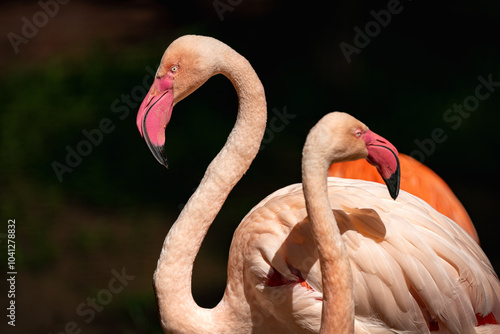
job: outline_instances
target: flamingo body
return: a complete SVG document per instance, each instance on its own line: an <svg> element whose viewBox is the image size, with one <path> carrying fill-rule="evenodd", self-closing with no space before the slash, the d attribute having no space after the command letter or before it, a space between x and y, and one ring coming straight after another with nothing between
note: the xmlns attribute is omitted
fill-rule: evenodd
<svg viewBox="0 0 500 334"><path fill-rule="evenodd" d="M194 91L213 75L221 73L231 79L239 98L238 117L226 143L210 164L200 184L183 209L165 239L154 276L154 286L159 308L161 324L165 332L190 334L235 333L398 333L440 331L444 333L498 333L497 321L500 317L500 284L485 254L466 232L420 199L404 192L394 202L383 185L367 181L327 178L327 169L332 162L364 158L373 162L393 159L380 169L394 198L398 193L394 192L397 155L395 148L356 119L344 113L332 113L324 117L329 126L315 126L309 135L303 153L303 183L281 189L266 198L245 217L235 232L229 253L227 286L221 301L212 309L200 308L191 294L192 267L203 239L230 192L247 170L258 151L264 134L267 111L263 86L248 61L228 46L212 38L200 36L184 36L173 42L165 52L152 87L139 109L137 124L151 151L160 163L166 165L164 130L171 118L173 106Z"/></svg>
<svg viewBox="0 0 500 334"><path fill-rule="evenodd" d="M500 317L500 283L489 261L479 246L466 232L445 216L439 213L424 201L402 190L396 202L390 198L385 187L373 182L329 177L328 181L329 199L349 256L353 277L355 308L355 333L396 333L405 332L426 333L439 330L444 333L475 333L495 325ZM292 333L318 333L321 321L322 293L321 272L308 218L301 184L286 187L267 197L248 214L236 231L230 253L229 268L233 265L233 253L243 250L244 268L243 277L249 277L251 296L258 302L261 318L277 318Z"/></svg>
<svg viewBox="0 0 500 334"><path fill-rule="evenodd" d="M472 236L474 240L479 243L479 238L475 228L466 210L450 188L444 180L428 167L408 155L401 154L399 155L402 173L401 178L401 189L406 191L422 199L428 203L438 211L450 218L458 224ZM331 165L328 172L329 176L364 180L382 183L384 182L374 167L362 160L356 160L337 163Z"/></svg>

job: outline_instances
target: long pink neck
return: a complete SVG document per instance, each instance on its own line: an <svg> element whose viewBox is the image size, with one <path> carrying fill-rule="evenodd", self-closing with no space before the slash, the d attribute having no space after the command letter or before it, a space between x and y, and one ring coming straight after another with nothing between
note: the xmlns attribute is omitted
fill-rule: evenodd
<svg viewBox="0 0 500 334"><path fill-rule="evenodd" d="M263 86L248 61L228 47L221 50L220 59L220 71L231 80L239 96L239 108L236 123L220 153L216 156L207 168L205 175L196 191L191 197L166 237L154 277L154 284L160 311L162 326L165 331L176 333L235 333L242 329L235 316L228 308L225 298L213 309L200 308L193 299L191 288L193 263L208 230L233 187L247 170L258 152L266 124L267 114L265 96Z"/></svg>
<svg viewBox="0 0 500 334"><path fill-rule="evenodd" d="M351 268L346 249L330 205L328 196L327 171L331 163L318 148L318 144L315 140L313 129L308 137L303 150L302 178L307 210L318 249L322 275L323 297L322 322L320 333L333 333L337 334L354 332L354 310L352 278Z"/></svg>

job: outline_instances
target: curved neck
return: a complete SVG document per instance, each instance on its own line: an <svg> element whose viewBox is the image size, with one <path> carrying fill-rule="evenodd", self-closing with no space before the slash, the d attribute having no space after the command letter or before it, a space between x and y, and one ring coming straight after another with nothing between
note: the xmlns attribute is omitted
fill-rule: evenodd
<svg viewBox="0 0 500 334"><path fill-rule="evenodd" d="M187 203L166 237L154 276L154 284L163 329L168 332L200 333L230 333L238 330L228 327L236 325L223 299L214 309L200 308L193 299L191 287L193 264L207 231L217 215L231 190L247 170L258 152L265 130L267 115L265 96L263 87L257 75L247 60L229 48L221 50L220 55L211 55L220 59L219 68L220 72L229 78L236 89L239 99L239 108L236 122L223 148L210 164L200 184Z"/></svg>
<svg viewBox="0 0 500 334"><path fill-rule="evenodd" d="M314 237L317 244L322 275L323 299L322 319L320 333L354 333L354 306L351 268L346 248L343 241L334 215L328 197L327 171L332 161L324 156L325 152L317 149L319 144L315 142L312 129L303 150L302 167L302 179L306 206Z"/></svg>

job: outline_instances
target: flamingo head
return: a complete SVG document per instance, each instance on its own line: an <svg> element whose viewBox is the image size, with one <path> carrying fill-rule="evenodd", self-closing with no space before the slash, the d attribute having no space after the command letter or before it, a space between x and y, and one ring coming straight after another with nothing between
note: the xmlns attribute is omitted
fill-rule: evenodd
<svg viewBox="0 0 500 334"><path fill-rule="evenodd" d="M329 152L325 162L329 167L332 162L347 161L361 159L366 159L370 164L374 165L386 184L392 198L396 199L399 193L400 177L400 165L397 149L387 140L372 131L364 124L355 118L348 114L340 112L333 112L324 116L324 118L319 122L326 125L319 126L315 133L319 133L311 144L320 147L324 147L324 151Z"/></svg>
<svg viewBox="0 0 500 334"><path fill-rule="evenodd" d="M153 83L139 109L136 121L140 133L144 138L151 151L160 164L168 167L166 154L164 149L165 141L165 129L171 118L174 105L197 89L212 76L218 73L217 58L218 51L224 44L210 37L186 35L172 42L163 55Z"/></svg>

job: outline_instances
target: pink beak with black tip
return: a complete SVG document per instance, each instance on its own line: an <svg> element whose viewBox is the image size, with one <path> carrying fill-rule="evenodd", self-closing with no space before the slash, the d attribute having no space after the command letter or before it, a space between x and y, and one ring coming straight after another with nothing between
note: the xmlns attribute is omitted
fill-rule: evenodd
<svg viewBox="0 0 500 334"><path fill-rule="evenodd" d="M173 92L173 79L166 77L156 78L148 93L140 106L136 120L139 131L144 138L149 148L158 162L168 168L167 158L164 147L165 143L165 129L171 118L174 97Z"/></svg>
<svg viewBox="0 0 500 334"><path fill-rule="evenodd" d="M396 199L399 193L400 183L400 164L397 150L389 141L368 129L363 135L364 140L368 151L368 156L367 161L376 167L379 173L386 184L390 194L393 199Z"/></svg>

